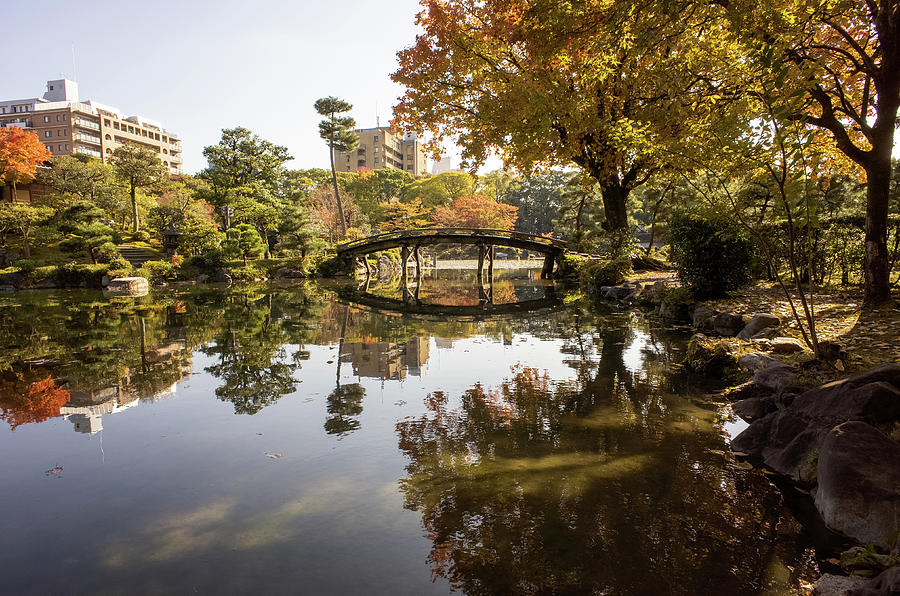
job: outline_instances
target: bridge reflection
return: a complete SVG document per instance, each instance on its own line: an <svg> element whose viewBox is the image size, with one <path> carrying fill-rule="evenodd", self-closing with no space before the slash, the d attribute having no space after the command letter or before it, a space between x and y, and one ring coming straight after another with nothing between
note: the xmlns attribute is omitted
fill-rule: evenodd
<svg viewBox="0 0 900 596"><path fill-rule="evenodd" d="M408 314L440 320L479 320L495 316L516 314L562 306L563 298L551 282L543 286L544 293L542 297L513 302L495 303L492 280L485 284L479 284L479 293L478 304L454 305L424 302L419 299L419 291L422 286L420 277L419 282L411 286L406 283L400 285L401 298L381 296L370 292L368 280L357 288L344 287L338 290L338 295L342 301L357 308L385 314Z"/></svg>

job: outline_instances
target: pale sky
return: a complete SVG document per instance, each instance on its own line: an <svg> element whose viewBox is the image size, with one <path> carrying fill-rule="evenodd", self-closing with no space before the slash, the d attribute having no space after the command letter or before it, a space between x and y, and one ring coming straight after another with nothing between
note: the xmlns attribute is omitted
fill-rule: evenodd
<svg viewBox="0 0 900 596"><path fill-rule="evenodd" d="M316 98L333 95L351 102L358 127L373 127L376 123L376 106L383 126L391 118L391 107L403 90L388 78L396 68L396 51L412 44L416 35L415 16L419 11L418 0L275 1L193 0L144 2L96 0L60 1L6 2L3 9L5 26L0 41L5 57L0 64L0 99L41 97L48 79L74 78L72 52L74 44L80 97L117 107L128 116L138 114L157 121L183 138L184 172L193 174L206 166L201 148L217 142L222 128L244 126L264 138L287 147L294 159L293 168L329 167L328 153L316 130L320 116L312 109Z"/></svg>

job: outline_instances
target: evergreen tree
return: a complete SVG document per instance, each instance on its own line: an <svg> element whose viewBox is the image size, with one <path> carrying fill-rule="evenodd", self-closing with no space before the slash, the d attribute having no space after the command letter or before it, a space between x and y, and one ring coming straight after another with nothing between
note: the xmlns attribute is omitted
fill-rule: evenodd
<svg viewBox="0 0 900 596"><path fill-rule="evenodd" d="M334 160L334 150L348 152L353 150L358 146L359 137L353 130L356 124L354 118L347 116L336 116L352 109L352 104L332 96L316 100L314 105L316 110L320 115L327 116L327 119L321 121L319 125L320 137L328 143L332 175L332 182L337 209L343 235L347 234L347 227L340 195Z"/></svg>
<svg viewBox="0 0 900 596"><path fill-rule="evenodd" d="M233 257L241 257L246 266L247 256L259 256L265 252L265 248L261 239L256 229L251 224L243 223L232 227L226 233L226 238L222 245L226 255Z"/></svg>

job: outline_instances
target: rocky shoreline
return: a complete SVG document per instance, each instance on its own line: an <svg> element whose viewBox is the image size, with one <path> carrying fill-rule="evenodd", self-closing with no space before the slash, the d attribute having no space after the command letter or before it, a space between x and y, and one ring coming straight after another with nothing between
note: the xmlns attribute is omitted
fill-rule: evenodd
<svg viewBox="0 0 900 596"><path fill-rule="evenodd" d="M661 281L651 286L633 282L598 288L595 297L627 307L638 305L654 309L664 320L692 326L695 332L688 345L683 367L692 373L725 381L730 386L719 394L749 426L732 440L731 447L736 456L770 472L807 497L826 528L857 545L840 554L839 565L846 575L824 574L815 584L814 594L858 596L900 594L900 554L897 547L900 534L900 363L886 364L847 376L854 359L835 342L820 342L822 357L817 360L801 340L781 335L781 318L769 313L718 312L690 301Z"/></svg>

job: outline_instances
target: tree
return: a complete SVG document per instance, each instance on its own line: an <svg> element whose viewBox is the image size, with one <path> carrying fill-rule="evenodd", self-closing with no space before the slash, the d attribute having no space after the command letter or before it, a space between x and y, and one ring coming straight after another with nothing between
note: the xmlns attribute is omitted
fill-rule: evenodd
<svg viewBox="0 0 900 596"><path fill-rule="evenodd" d="M247 223L242 223L229 228L226 232L226 236L223 246L226 255L236 257L241 257L246 266L248 256L258 256L264 253L266 249L256 229L251 225Z"/></svg>
<svg viewBox="0 0 900 596"><path fill-rule="evenodd" d="M84 201L80 201L60 212L58 229L66 236L59 244L61 250L74 253L83 251L87 252L93 264L97 264L102 253L113 253L117 250L113 242L113 229L100 221L104 216L104 212L91 203Z"/></svg>
<svg viewBox="0 0 900 596"><path fill-rule="evenodd" d="M12 204L0 209L0 228L4 233L9 232L17 233L22 240L24 258L30 258L30 238L32 230L36 227L48 221L53 215L53 209L27 204Z"/></svg>
<svg viewBox="0 0 900 596"><path fill-rule="evenodd" d="M514 228L518 209L514 206L498 203L483 195L461 196L453 202L450 207L438 207L434 213L434 219L439 225L447 227L462 227L485 228L509 230Z"/></svg>
<svg viewBox="0 0 900 596"><path fill-rule="evenodd" d="M497 200L518 208L515 230L536 235L546 235L555 231L554 221L558 216L563 204L563 190L573 175L571 172L552 171L545 174L528 177L519 181L513 181L497 196Z"/></svg>
<svg viewBox="0 0 900 596"><path fill-rule="evenodd" d="M353 130L356 124L354 118L347 116L336 116L352 109L352 105L347 102L335 97L330 96L316 101L314 107L319 114L328 117L319 124L320 137L328 143L330 158L334 196L343 235L347 234L347 224L345 218L339 190L335 167L334 156L335 151L349 152L355 149L359 142L359 137Z"/></svg>
<svg viewBox="0 0 900 596"><path fill-rule="evenodd" d="M712 87L705 67L723 52L715 43L712 52L704 45L714 34L703 36L705 11L691 7L652 11L634 9L631 3L561 3L550 0L450 0L422 2L425 8L417 20L424 30L413 46L398 53L400 68L391 77L408 88L395 109L395 125L434 134L435 144L450 136L463 148L463 157L477 166L493 151L498 151L507 165L528 173L537 165L576 163L601 186L606 230L628 230L627 201L630 191L647 180L654 171L670 165L664 149L677 146L689 133L689 126L703 124L704 106L728 92ZM678 32L688 32L696 42L671 51Z"/></svg>
<svg viewBox="0 0 900 596"><path fill-rule="evenodd" d="M427 227L430 223L428 216L429 211L424 208L417 197L408 202L402 202L397 199L393 199L387 203L382 205L382 209L384 216L381 227L384 232Z"/></svg>
<svg viewBox="0 0 900 596"><path fill-rule="evenodd" d="M14 375L12 379L0 379L0 420L7 422L12 430L23 424L30 423L38 423L60 415L60 408L70 400L70 392L59 387L49 375L42 379L36 379L29 382L21 375Z"/></svg>
<svg viewBox="0 0 900 596"><path fill-rule="evenodd" d="M132 231L137 233L140 229L140 223L137 200L137 189L147 187L159 182L166 177L166 171L157 154L143 147L137 145L127 144L114 149L111 161L116 170L116 174L121 181L128 185L132 211Z"/></svg>
<svg viewBox="0 0 900 596"><path fill-rule="evenodd" d="M308 254L325 248L325 243L321 238L321 230L312 220L306 210L295 205L283 213L278 228L278 247L282 250L299 251L304 260Z"/></svg>
<svg viewBox="0 0 900 596"><path fill-rule="evenodd" d="M356 198L357 204L373 226L377 226L383 217L381 206L400 196L401 190L414 181L413 176L407 171L390 168L382 168L373 170L364 170L348 176L344 173L346 177L345 189Z"/></svg>
<svg viewBox="0 0 900 596"><path fill-rule="evenodd" d="M54 188L58 193L41 197L41 201L57 208L69 206L74 201L84 200L93 203L104 210L115 221L125 222L130 215L130 207L127 192L116 179L116 170L111 164L104 164L101 160L82 154L68 156L57 156L52 159L49 168L43 168L37 175L38 181Z"/></svg>
<svg viewBox="0 0 900 596"><path fill-rule="evenodd" d="M400 195L402 200L408 202L415 198L419 198L426 209L433 209L439 206L446 206L461 196L476 194L476 186L474 177L466 172L446 172L441 174L424 178L413 182L404 187Z"/></svg>
<svg viewBox="0 0 900 596"><path fill-rule="evenodd" d="M777 104L773 106L781 119L799 121L828 132L836 149L864 170L867 179L865 249L865 302L871 305L890 299L887 225L890 197L891 161L900 104L900 14L895 0L852 0L809 3L796 0L781 0L765 4L765 8L749 10L734 3L724 3L733 34L745 44L745 52L768 83L779 91Z"/></svg>
<svg viewBox="0 0 900 596"><path fill-rule="evenodd" d="M52 156L34 131L26 131L17 127L2 127L0 131L0 181L4 184L11 184L13 188L12 198L15 198L16 184L33 180L38 165L49 160Z"/></svg>
<svg viewBox="0 0 900 596"><path fill-rule="evenodd" d="M218 144L205 147L203 153L208 161L208 167L199 175L209 183L209 188L201 192L201 196L205 196L210 203L218 207L235 205L239 197L258 194L258 188L265 188L269 193L277 194L285 173L283 165L292 158L285 147L277 145L261 138L247 129L240 127L230 129L223 129L221 138ZM226 230L232 224L227 214L224 218Z"/></svg>

